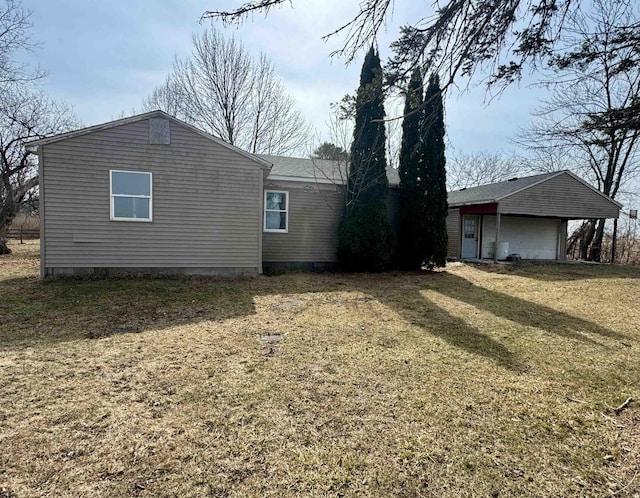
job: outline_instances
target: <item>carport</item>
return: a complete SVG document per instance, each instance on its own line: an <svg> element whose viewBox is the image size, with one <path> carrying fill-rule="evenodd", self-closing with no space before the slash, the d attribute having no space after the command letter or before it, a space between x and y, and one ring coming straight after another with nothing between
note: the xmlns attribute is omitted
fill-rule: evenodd
<svg viewBox="0 0 640 498"><path fill-rule="evenodd" d="M579 219L603 219L618 218L621 205L600 192L568 170L551 173L511 179L506 181L453 191L448 194L449 210L447 220L449 243L448 256L453 259L483 259L504 260L511 256L518 256L522 259L537 260L565 260L568 221Z"/></svg>

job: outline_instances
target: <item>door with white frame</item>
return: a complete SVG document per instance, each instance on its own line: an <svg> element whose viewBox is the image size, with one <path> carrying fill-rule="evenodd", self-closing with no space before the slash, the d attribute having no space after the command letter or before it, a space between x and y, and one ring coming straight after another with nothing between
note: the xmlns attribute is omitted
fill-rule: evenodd
<svg viewBox="0 0 640 498"><path fill-rule="evenodd" d="M462 238L462 259L471 258L478 258L478 246L480 225L479 220L480 216L466 215L463 217Z"/></svg>

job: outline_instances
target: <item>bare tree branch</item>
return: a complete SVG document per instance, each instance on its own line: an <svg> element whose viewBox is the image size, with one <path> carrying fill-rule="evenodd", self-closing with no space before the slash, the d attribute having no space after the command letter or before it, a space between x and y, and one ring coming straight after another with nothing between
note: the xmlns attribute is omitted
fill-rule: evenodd
<svg viewBox="0 0 640 498"><path fill-rule="evenodd" d="M214 29L193 37L194 48L191 58L184 60L175 60L172 72L163 84L156 88L143 104L145 110L161 109L202 129L234 145L254 153L275 154L285 154L300 150L308 139L309 128L296 106L295 102L275 75L273 65L264 54L257 61L252 58L240 42L233 38L226 38Z"/></svg>
<svg viewBox="0 0 640 498"><path fill-rule="evenodd" d="M518 78L525 62L538 63L550 55L550 51L562 30L565 16L580 6L581 0L504 0L435 0L428 9L409 26L405 27L394 47L397 54L392 64L395 74L406 76L418 63L432 71L436 70L447 79L443 82L447 87L458 74L470 76L479 68L487 68L492 72L488 82L493 85L503 82L508 83ZM333 53L351 62L360 50L371 45L386 21L393 4L392 0L364 0L358 4L358 11L351 19L343 20L338 27L323 37L325 39L339 35L343 36L343 46ZM286 0L259 0L243 3L237 9L206 11L201 19L220 19L226 24L239 24L255 13L267 14L274 7L294 3Z"/></svg>
<svg viewBox="0 0 640 498"><path fill-rule="evenodd" d="M26 198L31 197L38 184L38 169L35 155L24 147L26 142L76 128L79 124L67 106L53 101L40 92L14 85L10 90L0 95L0 254L8 251L6 244L6 236L9 226Z"/></svg>
<svg viewBox="0 0 640 498"><path fill-rule="evenodd" d="M29 82L43 77L44 73L38 68L32 69L25 65L19 64L16 59L16 52L22 50L31 50L38 45L31 40L29 31L31 27L30 18L31 13L23 8L17 0L6 0L0 8L0 89L6 85Z"/></svg>
<svg viewBox="0 0 640 498"><path fill-rule="evenodd" d="M520 158L499 152L482 151L474 154L460 154L447 158L447 181L449 191L503 181L522 175L526 170Z"/></svg>

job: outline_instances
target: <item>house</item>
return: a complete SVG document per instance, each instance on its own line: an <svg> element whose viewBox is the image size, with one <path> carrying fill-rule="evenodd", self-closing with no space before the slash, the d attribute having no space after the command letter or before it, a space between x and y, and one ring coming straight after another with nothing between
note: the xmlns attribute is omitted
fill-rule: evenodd
<svg viewBox="0 0 640 498"><path fill-rule="evenodd" d="M31 142L28 146L38 153L40 168L40 210L41 276L82 273L154 272L214 275L249 274L291 269L331 269L337 265L337 229L343 209L347 164L332 161L249 154L159 110ZM452 192L448 220L451 258L495 257L494 241L498 240L499 258L514 252L531 259L563 259L567 219L617 217L620 205L607 198L567 171ZM399 214L398 174L389 168L388 217L397 227Z"/></svg>
<svg viewBox="0 0 640 498"><path fill-rule="evenodd" d="M453 259L465 259L488 258L495 260L505 260L509 255L516 254L523 259L542 260L561 260L565 259L568 221L579 219L600 219L617 218L622 206L597 190L569 171L556 172L512 179L501 182L453 191L448 194L449 210L447 220L447 227L449 242L449 257Z"/></svg>
<svg viewBox="0 0 640 498"><path fill-rule="evenodd" d="M255 274L267 270L294 268L331 268L337 261L337 228L342 210L346 165L328 161L251 155L159 110L35 141L28 144L40 156L41 276L90 272L152 272L198 274ZM390 216L398 216L396 202L390 207ZM398 183L396 171L390 171L392 182ZM397 199L397 188L391 199Z"/></svg>

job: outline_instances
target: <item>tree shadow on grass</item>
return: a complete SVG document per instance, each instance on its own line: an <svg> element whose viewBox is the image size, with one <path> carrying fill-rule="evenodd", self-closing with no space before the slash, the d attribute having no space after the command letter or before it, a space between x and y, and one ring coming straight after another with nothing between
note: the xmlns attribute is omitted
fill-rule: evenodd
<svg viewBox="0 0 640 498"><path fill-rule="evenodd" d="M462 350L485 357L506 368L516 368L512 353L503 345L451 314L420 294L421 287L411 277L387 275L306 274L241 280L222 280L207 278L112 278L97 280L70 278L41 282L31 277L0 281L0 351L43 343L53 343L162 329L173 326L245 316L255 313L254 298L261 295L336 292L361 292L386 305L410 323Z"/></svg>
<svg viewBox="0 0 640 498"><path fill-rule="evenodd" d="M485 357L506 368L519 370L518 361L507 347L480 329L455 316L422 294L423 290L430 290L523 325L540 328L554 334L591 343L595 342L586 333L620 339L622 335L586 320L512 296L477 286L465 279L446 272L415 274L389 274L367 275L329 274L316 275L304 274L248 279L176 278L159 278L57 279L41 282L32 277L19 278L0 281L0 351L43 343L60 342L153 330L159 331L173 326L223 320L255 314L255 297L278 294L289 295L323 292L359 292L367 294L392 309L408 322L462 350Z"/></svg>
<svg viewBox="0 0 640 498"><path fill-rule="evenodd" d="M507 347L466 322L462 319L451 314L435 303L422 295L420 285L410 286L403 285L402 289L394 289L392 285L383 289L375 288L360 289L397 313L407 322L419 327L427 333L443 340L452 346L473 355L484 357L509 370L522 371L523 367Z"/></svg>
<svg viewBox="0 0 640 498"><path fill-rule="evenodd" d="M569 281L593 279L635 279L640 278L640 267L578 262L540 262L526 261L513 264L475 263L464 263L478 270L488 273L518 276L543 281Z"/></svg>
<svg viewBox="0 0 640 498"><path fill-rule="evenodd" d="M592 344L598 344L586 334L592 334L615 339L625 339L624 335L592 322L555 309L503 293L478 286L461 277L445 272L446 276L442 284L430 289L436 292L442 294L511 321L527 326L542 329L550 333Z"/></svg>
<svg viewBox="0 0 640 498"><path fill-rule="evenodd" d="M220 280L192 278L112 278L95 280L72 278L54 279L42 282L32 277L25 277L0 281L0 351L42 343L52 343L105 337L125 333L135 333L210 320L217 321L255 313L251 285L244 285L242 280Z"/></svg>

